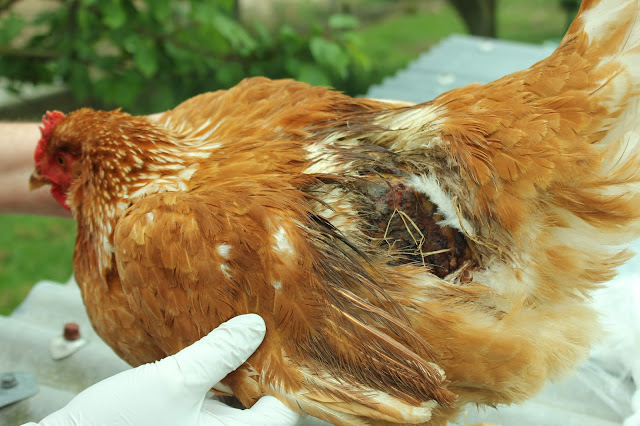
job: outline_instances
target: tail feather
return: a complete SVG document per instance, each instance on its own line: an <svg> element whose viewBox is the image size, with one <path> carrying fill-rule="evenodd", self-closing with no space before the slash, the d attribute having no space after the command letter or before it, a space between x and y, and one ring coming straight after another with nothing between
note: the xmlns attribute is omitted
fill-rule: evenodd
<svg viewBox="0 0 640 426"><path fill-rule="evenodd" d="M624 53L632 50L640 45L640 35L638 17L638 12L640 8L640 2L636 0L583 0L579 13L569 30L567 36L571 36L582 31L588 36L590 42L607 49L611 53L617 52Z"/></svg>
<svg viewBox="0 0 640 426"><path fill-rule="evenodd" d="M637 220L640 207L640 149L640 43L640 0L584 0L577 18L568 32L564 42L572 38L585 38L585 55L592 56L593 68L590 74L602 76L592 89L590 95L604 108L605 116L593 133L601 137L593 144L601 153L600 166L595 176L586 182L584 195L588 195L582 202L598 206L600 211L594 213L595 222L586 220L601 230L606 229L610 235L609 243L623 243L636 238L640 231L640 224Z"/></svg>

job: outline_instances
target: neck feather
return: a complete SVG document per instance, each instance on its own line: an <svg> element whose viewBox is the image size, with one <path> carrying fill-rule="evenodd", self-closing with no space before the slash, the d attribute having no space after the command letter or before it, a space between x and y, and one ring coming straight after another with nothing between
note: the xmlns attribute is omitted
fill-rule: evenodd
<svg viewBox="0 0 640 426"><path fill-rule="evenodd" d="M199 162L211 154L205 149L193 150L193 146L185 143L175 136L170 134L163 129L150 124L147 120L141 123L139 118L127 116L130 122L129 126L123 125L107 134L103 133L96 143L88 143L83 152L80 176L72 184L68 199L68 203L78 223L78 237L81 251L93 253L92 265L97 274L96 278L107 288L107 276L113 265L113 236L118 220L135 201L155 193L174 191L187 191L191 177L197 169Z"/></svg>

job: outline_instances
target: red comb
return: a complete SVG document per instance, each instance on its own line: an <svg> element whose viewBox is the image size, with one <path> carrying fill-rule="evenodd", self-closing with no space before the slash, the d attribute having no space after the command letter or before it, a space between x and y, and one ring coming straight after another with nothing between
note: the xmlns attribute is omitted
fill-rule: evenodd
<svg viewBox="0 0 640 426"><path fill-rule="evenodd" d="M42 120L43 124L40 128L42 135L37 145L34 156L35 162L37 163L43 158L45 149L46 142L47 142L55 125L66 116L61 111L47 111Z"/></svg>

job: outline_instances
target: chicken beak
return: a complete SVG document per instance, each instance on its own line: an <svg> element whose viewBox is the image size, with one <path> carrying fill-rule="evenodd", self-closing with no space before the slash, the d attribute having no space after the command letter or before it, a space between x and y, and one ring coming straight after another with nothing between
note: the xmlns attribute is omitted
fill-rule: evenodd
<svg viewBox="0 0 640 426"><path fill-rule="evenodd" d="M52 182L49 179L45 177L40 174L40 169L39 167L30 175L29 186L30 190L32 191L39 188Z"/></svg>

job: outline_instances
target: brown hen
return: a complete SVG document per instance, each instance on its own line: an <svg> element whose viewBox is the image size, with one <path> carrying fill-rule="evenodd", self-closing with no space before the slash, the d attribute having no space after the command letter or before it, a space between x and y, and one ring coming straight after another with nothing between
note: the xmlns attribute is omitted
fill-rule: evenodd
<svg viewBox="0 0 640 426"><path fill-rule="evenodd" d="M465 403L496 404L522 401L582 360L599 331L595 312L587 305L587 292L610 279L630 254L614 247L637 237L640 200L638 193L638 96L640 73L640 2L633 0L585 0L579 15L554 55L528 69L488 84L456 89L422 105L407 105L354 97L288 80L247 79L230 90L204 94L188 100L156 121L115 111L79 110L68 115L48 114L38 148L32 186L51 183L53 196L72 211L79 227L73 267L96 332L123 358L134 366L175 353L234 315L252 312L264 317L268 334L256 353L217 387L249 406L265 393L274 395L290 407L337 424L380 422L445 424Z"/></svg>

